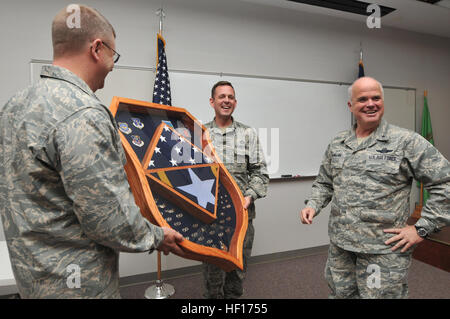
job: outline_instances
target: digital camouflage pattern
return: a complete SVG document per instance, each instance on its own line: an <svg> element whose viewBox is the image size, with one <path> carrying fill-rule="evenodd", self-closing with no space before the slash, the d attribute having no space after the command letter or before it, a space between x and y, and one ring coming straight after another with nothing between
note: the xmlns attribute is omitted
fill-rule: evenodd
<svg viewBox="0 0 450 319"><path fill-rule="evenodd" d="M329 247L327 262L325 269L325 277L331 292L328 298L335 299L351 298L356 299L362 298L365 299L404 299L408 297L408 286L407 284L408 272L411 262L411 254L407 253L399 254L363 254L344 250L331 243Z"/></svg>
<svg viewBox="0 0 450 319"><path fill-rule="evenodd" d="M256 130L233 119L232 124L224 130L218 127L214 120L203 125L208 129L211 141L217 154L238 185L244 197L252 196L253 200L265 197L267 193L269 178L263 151L260 146L258 136ZM255 218L255 207L253 202L248 209L249 220Z"/></svg>
<svg viewBox="0 0 450 319"><path fill-rule="evenodd" d="M203 263L203 278L206 289L204 296L207 299L237 299L243 295L243 286L242 284L246 276L249 257L250 259L254 238L254 227L251 219L249 221L247 230L243 244L243 270L238 269L228 272L223 271L222 269L213 264Z"/></svg>
<svg viewBox="0 0 450 319"><path fill-rule="evenodd" d="M232 125L223 130L217 126L214 120L204 125L208 129L212 144L217 154L238 185L244 197L251 196L253 200L265 197L267 193L269 178L263 152L260 146L256 130L250 127L238 122L233 119ZM237 269L227 273L215 265L203 263L203 268L204 284L206 288L205 297L211 299L238 299L243 293L243 289L242 284L246 274L248 258L250 258L254 237L254 228L252 222L256 215L254 202L252 202L248 209L248 215L249 221L247 230L243 245L243 271Z"/></svg>
<svg viewBox="0 0 450 319"><path fill-rule="evenodd" d="M115 122L107 108L103 106L85 82L68 70L55 66L43 66L40 81L12 97L0 112L0 211L14 275L22 298L119 298L119 251L134 252L153 251L163 240L163 229L150 224L142 217L130 191L123 166L126 161Z"/></svg>
<svg viewBox="0 0 450 319"><path fill-rule="evenodd" d="M417 133L389 124L383 119L378 128L359 145L354 130L343 132L337 135L327 148L319 173L312 187L312 192L306 206L316 210L316 216L332 199L329 223L329 236L332 243L345 250L371 254L384 254L391 253L391 247L384 244L393 234L383 233L384 228L403 228L411 214L409 200L413 178L423 182L431 197L422 210L422 216L415 225L426 228L430 233L450 224L450 164L438 150Z"/></svg>

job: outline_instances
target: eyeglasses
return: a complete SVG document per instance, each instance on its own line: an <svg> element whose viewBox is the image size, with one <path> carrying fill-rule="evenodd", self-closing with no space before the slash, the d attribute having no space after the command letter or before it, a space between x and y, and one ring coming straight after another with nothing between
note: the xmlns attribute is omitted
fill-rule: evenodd
<svg viewBox="0 0 450 319"><path fill-rule="evenodd" d="M113 51L114 55L113 54L113 59L114 63L117 63L120 57L120 54L113 49L104 42L102 40L102 44L106 46L108 48Z"/></svg>

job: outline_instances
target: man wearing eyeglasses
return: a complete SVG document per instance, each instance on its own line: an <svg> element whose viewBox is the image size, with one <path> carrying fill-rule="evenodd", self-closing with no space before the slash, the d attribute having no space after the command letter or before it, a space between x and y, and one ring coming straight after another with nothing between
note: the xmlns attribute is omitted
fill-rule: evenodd
<svg viewBox="0 0 450 319"><path fill-rule="evenodd" d="M97 11L85 6L75 5L75 12L65 8L56 15L52 25L52 35L54 54L53 66L43 66L40 81L12 97L0 112L0 210L13 271L21 298L120 298L118 261L119 251L138 252L160 250L167 254L171 252L183 256L183 252L178 244L183 240L182 236L172 229L153 226L142 217L131 193L123 167L126 161L115 122L109 110L97 99L94 92L103 87L105 78L119 58L119 54L115 51L115 31L109 22ZM79 26L72 26L68 21L70 14L79 14Z"/></svg>

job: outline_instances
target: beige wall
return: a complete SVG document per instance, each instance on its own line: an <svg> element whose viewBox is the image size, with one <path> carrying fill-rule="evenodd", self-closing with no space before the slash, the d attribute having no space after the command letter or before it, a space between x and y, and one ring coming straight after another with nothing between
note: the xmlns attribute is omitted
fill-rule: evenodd
<svg viewBox="0 0 450 319"><path fill-rule="evenodd" d="M383 27L379 30L369 29L363 23L263 6L256 5L236 0L227 1L195 0L165 0L164 6L167 16L164 22L164 32L169 68L201 71L222 72L308 79L350 82L356 78L360 41L363 45L366 74L375 77L387 86L413 87L417 89L417 100L416 121L419 129L423 103L422 91L428 88L430 108L436 145L446 158L450 158L449 110L450 92L450 39L430 36ZM3 105L12 94L29 83L30 75L30 59L51 59L50 22L57 11L70 2L53 0L33 1L17 0L2 4L0 38L2 45L0 64L0 104ZM303 200L308 196L312 180L286 182L274 182L270 185L268 198L257 202L256 236L253 255L260 255L323 245L328 242L327 230L328 208L318 218L313 226L300 225L297 212L303 207ZM161 4L160 0L121 1L115 0L88 1L83 2L98 9L111 21L117 32L117 50L122 56L119 64L131 66L154 67L156 38L158 20L154 13ZM156 271L156 257L145 254L123 254L121 260L121 272L123 276ZM171 269L196 264L175 257L163 257L163 269Z"/></svg>

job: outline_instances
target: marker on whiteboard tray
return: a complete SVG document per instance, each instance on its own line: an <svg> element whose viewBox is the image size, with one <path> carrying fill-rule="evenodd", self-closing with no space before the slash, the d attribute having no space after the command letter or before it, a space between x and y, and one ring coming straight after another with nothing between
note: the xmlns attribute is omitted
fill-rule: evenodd
<svg viewBox="0 0 450 319"><path fill-rule="evenodd" d="M293 176L290 174L286 174L288 175L281 175L282 178L290 178Z"/></svg>

